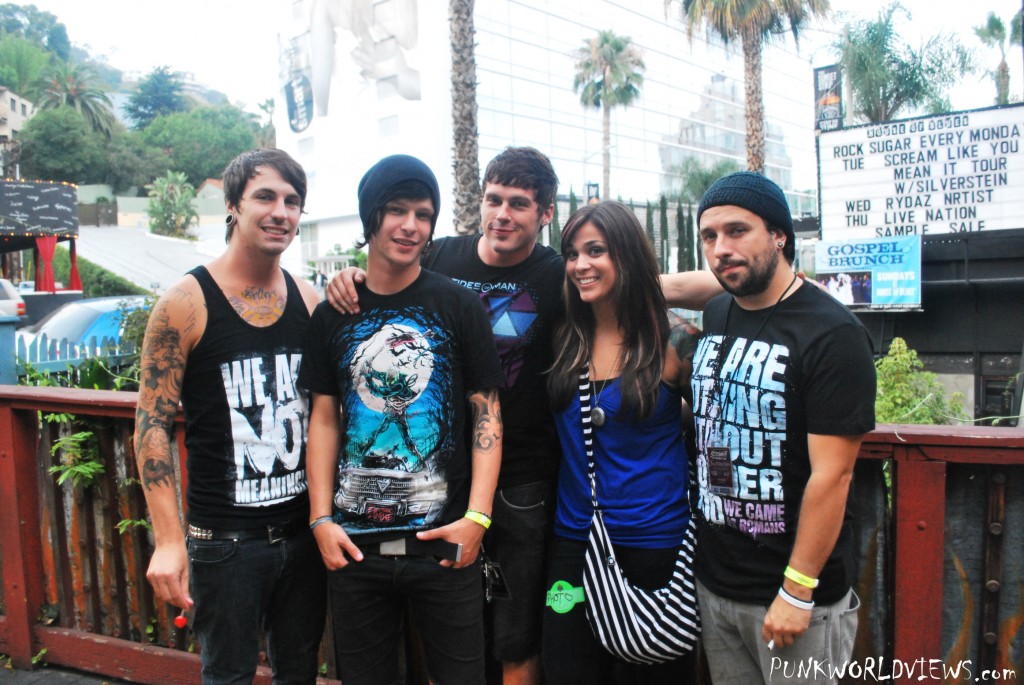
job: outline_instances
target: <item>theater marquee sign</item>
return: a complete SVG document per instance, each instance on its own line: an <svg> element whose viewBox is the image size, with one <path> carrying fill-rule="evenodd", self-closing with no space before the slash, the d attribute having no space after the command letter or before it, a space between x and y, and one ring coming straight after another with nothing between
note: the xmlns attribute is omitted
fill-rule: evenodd
<svg viewBox="0 0 1024 685"><path fill-rule="evenodd" d="M1024 228L1024 156L1021 137L1024 132L1024 106L1017 105L873 124L822 133L818 137L821 231L824 240L840 240L933 235Z"/></svg>

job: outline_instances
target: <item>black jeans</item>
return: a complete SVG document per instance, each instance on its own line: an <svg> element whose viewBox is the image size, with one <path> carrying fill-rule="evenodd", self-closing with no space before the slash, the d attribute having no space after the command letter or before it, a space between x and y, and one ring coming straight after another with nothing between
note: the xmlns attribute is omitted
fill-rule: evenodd
<svg viewBox="0 0 1024 685"><path fill-rule="evenodd" d="M330 572L329 582L336 657L340 680L346 685L388 685L400 682L399 649L405 604L407 599L424 643L427 668L431 681L437 685L471 685L484 683L484 649L482 573L479 560L462 569L442 567L434 558L418 556L393 557L367 553L363 561L349 563L346 567Z"/></svg>
<svg viewBox="0 0 1024 685"><path fill-rule="evenodd" d="M594 636L587 618L583 590L583 572L586 543L555 536L547 582L549 590L543 625L543 665L548 685L689 685L696 683L695 658L693 653L671 662L649 666L633 664L617 658L604 649ZM614 545L616 558L632 584L647 589L656 589L668 585L676 562L678 548L660 549L631 548Z"/></svg>

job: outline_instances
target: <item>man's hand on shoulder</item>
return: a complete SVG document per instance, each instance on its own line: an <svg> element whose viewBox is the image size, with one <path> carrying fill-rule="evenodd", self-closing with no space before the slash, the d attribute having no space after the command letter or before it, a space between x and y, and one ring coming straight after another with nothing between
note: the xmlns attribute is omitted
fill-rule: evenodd
<svg viewBox="0 0 1024 685"><path fill-rule="evenodd" d="M356 284L365 282L367 272L357 267L347 267L334 275L326 289L327 299L333 307L343 314L355 314L359 313L358 297L356 291Z"/></svg>

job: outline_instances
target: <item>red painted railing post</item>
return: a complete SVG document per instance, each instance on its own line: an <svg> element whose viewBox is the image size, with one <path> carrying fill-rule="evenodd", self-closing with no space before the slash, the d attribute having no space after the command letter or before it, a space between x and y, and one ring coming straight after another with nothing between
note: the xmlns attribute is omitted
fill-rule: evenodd
<svg viewBox="0 0 1024 685"><path fill-rule="evenodd" d="M43 599L43 578L38 476L39 468L36 457L38 429L35 412L16 412L6 403L0 406L0 545L3 561L2 573L6 612L7 652L16 668L31 668L34 654L33 631Z"/></svg>
<svg viewBox="0 0 1024 685"><path fill-rule="evenodd" d="M894 504L896 511L893 634L894 658L906 664L943 658L941 641L942 631L944 540L946 489L946 462L914 460L907 454L912 450L898 446L895 450L896 472ZM896 679L898 685L916 682L916 676Z"/></svg>

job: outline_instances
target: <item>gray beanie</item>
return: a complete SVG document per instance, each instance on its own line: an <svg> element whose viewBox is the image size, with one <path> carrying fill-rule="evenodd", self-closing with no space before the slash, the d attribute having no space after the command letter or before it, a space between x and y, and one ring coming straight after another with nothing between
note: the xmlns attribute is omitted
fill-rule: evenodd
<svg viewBox="0 0 1024 685"><path fill-rule="evenodd" d="M782 230L787 238L786 251L795 250L795 240L792 217L784 192L777 184L760 174L748 171L739 171L723 177L711 185L701 200L697 213L698 226L702 214L709 208L728 205L741 207L759 216L771 227Z"/></svg>
<svg viewBox="0 0 1024 685"><path fill-rule="evenodd" d="M434 209L434 213L431 220L431 226L435 227L440 207L440 197L439 188L435 175L425 163L413 156L398 154L382 158L365 173L358 186L359 215L364 228L368 225L374 211L380 206L380 202L385 193L394 186L405 181L418 181L423 183L429 190Z"/></svg>

